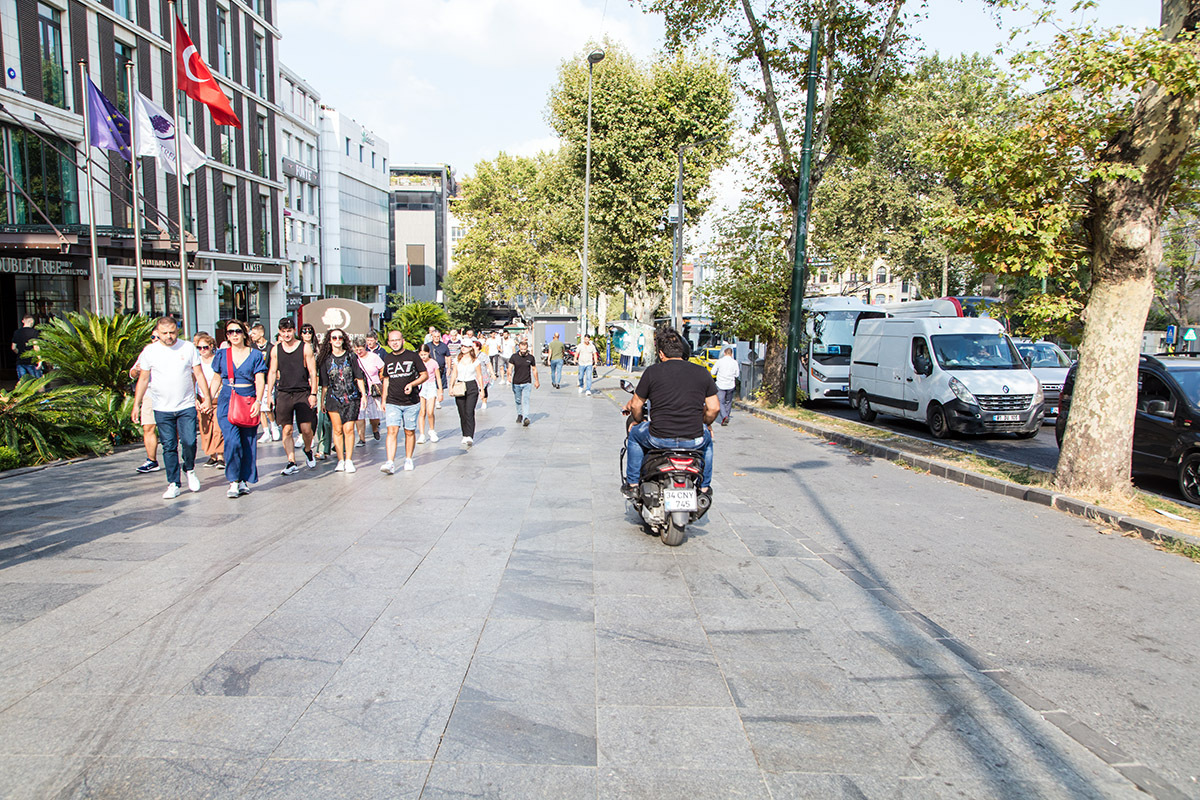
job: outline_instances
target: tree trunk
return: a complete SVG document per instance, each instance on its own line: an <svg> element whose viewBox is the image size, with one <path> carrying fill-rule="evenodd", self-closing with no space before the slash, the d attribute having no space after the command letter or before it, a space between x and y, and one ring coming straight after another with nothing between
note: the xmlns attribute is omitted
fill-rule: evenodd
<svg viewBox="0 0 1200 800"><path fill-rule="evenodd" d="M786 335L790 314L790 307L784 307L777 321L777 332L783 332L765 341L764 368L762 388L764 399L771 404L782 402L786 380Z"/></svg>

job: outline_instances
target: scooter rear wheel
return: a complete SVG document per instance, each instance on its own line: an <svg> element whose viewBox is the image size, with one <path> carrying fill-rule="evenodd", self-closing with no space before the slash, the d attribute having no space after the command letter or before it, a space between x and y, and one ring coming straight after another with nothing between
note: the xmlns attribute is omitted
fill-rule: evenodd
<svg viewBox="0 0 1200 800"><path fill-rule="evenodd" d="M667 514L666 526L660 537L663 544L674 547L682 544L685 536L685 527L676 526L672 514Z"/></svg>

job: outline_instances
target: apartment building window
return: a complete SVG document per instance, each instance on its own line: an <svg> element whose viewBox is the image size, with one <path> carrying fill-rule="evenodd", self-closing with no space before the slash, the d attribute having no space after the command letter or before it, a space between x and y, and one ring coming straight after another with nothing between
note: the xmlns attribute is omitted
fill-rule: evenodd
<svg viewBox="0 0 1200 800"><path fill-rule="evenodd" d="M302 222L297 222L298 232L299 243L305 243L306 238L305 233L306 228L306 224Z"/></svg>
<svg viewBox="0 0 1200 800"><path fill-rule="evenodd" d="M347 157L350 156L351 145L351 141L349 137L346 137L345 142L345 153Z"/></svg>
<svg viewBox="0 0 1200 800"><path fill-rule="evenodd" d="M910 292L909 281L905 280L901 284L901 292L904 293Z"/></svg>
<svg viewBox="0 0 1200 800"><path fill-rule="evenodd" d="M257 198L260 227L259 232L258 253L263 256L269 257L273 255L272 250L272 232L269 195L260 194Z"/></svg>
<svg viewBox="0 0 1200 800"><path fill-rule="evenodd" d="M0 127L0 142L8 152L0 154L0 164L8 164L12 181L0 180L0 205L5 223L42 225L46 221L14 184L18 184L49 217L56 224L75 224L79 222L78 193L75 162L59 155L55 148L72 155L76 150L69 143L48 136L46 143L39 137L16 128ZM13 214L10 220L8 213L11 204Z"/></svg>
<svg viewBox="0 0 1200 800"><path fill-rule="evenodd" d="M177 100L179 112L179 117L182 121L183 129L189 136L193 136L192 127L192 122L191 105L186 94L181 91L177 93Z"/></svg>
<svg viewBox="0 0 1200 800"><path fill-rule="evenodd" d="M195 189L194 182L184 186L183 194L183 216L185 228L187 232L195 234L196 230L196 223L194 211L194 205L193 194Z"/></svg>
<svg viewBox="0 0 1200 800"><path fill-rule="evenodd" d="M384 174L387 174L387 159L383 157L382 162L382 170Z"/></svg>
<svg viewBox="0 0 1200 800"><path fill-rule="evenodd" d="M372 169L376 168L376 154L373 150L372 152L372 156L371 161Z"/></svg>
<svg viewBox="0 0 1200 800"><path fill-rule="evenodd" d="M225 223L225 252L230 254L238 251L238 212L235 186L226 184L224 188Z"/></svg>
<svg viewBox="0 0 1200 800"><path fill-rule="evenodd" d="M317 164L315 147L310 144L307 147L307 159L306 163L310 166L315 168Z"/></svg>
<svg viewBox="0 0 1200 800"><path fill-rule="evenodd" d="M128 118L130 111L130 95L128 79L125 64L134 62L134 48L117 40L114 44L114 53L116 65L116 73L117 95L114 102L119 110Z"/></svg>
<svg viewBox="0 0 1200 800"><path fill-rule="evenodd" d="M63 63L62 48L61 15L59 11L44 4L38 3L39 29L42 57L43 102L62 108L66 108L66 84Z"/></svg>
<svg viewBox="0 0 1200 800"><path fill-rule="evenodd" d="M263 37L256 34L254 37L254 65L255 91L261 98L267 98L267 87L264 57L264 42Z"/></svg>
<svg viewBox="0 0 1200 800"><path fill-rule="evenodd" d="M227 166L234 166L234 139L233 128L230 126L215 126L217 130L217 136L219 143L219 160Z"/></svg>
<svg viewBox="0 0 1200 800"><path fill-rule="evenodd" d="M270 177L270 162L269 143L267 135L267 121L265 117L259 116L257 120L256 132L258 149L257 156L257 173L264 177Z"/></svg>
<svg viewBox="0 0 1200 800"><path fill-rule="evenodd" d="M136 23L136 13L135 2L132 0L114 0L113 5L113 9L118 15Z"/></svg>
<svg viewBox="0 0 1200 800"><path fill-rule="evenodd" d="M228 10L224 8L217 8L217 30L216 34L217 44L217 51L216 68L223 76L232 77L231 49L229 33Z"/></svg>
<svg viewBox="0 0 1200 800"><path fill-rule="evenodd" d="M887 283L887 276L886 269L882 268L878 268L876 274L876 284L882 284Z"/></svg>
<svg viewBox="0 0 1200 800"><path fill-rule="evenodd" d="M285 229L284 234L285 240L289 242L294 241L293 235L294 229L293 220L289 217L285 217L284 223Z"/></svg>
<svg viewBox="0 0 1200 800"><path fill-rule="evenodd" d="M360 163L364 163L364 159L365 147L361 144L359 147L359 157Z"/></svg>
<svg viewBox="0 0 1200 800"><path fill-rule="evenodd" d="M315 191L313 185L308 185L307 188L309 213L316 213L317 209L315 201Z"/></svg>

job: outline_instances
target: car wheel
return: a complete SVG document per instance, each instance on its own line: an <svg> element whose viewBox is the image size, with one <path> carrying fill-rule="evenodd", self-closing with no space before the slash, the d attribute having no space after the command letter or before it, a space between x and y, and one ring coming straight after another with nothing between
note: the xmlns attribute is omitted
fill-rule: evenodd
<svg viewBox="0 0 1200 800"><path fill-rule="evenodd" d="M877 414L871 406L865 391L860 391L858 395L857 406L858 414L861 420L865 422L872 422L876 419Z"/></svg>
<svg viewBox="0 0 1200 800"><path fill-rule="evenodd" d="M1190 503L1200 503L1200 453L1193 452L1189 454L1182 460L1179 473L1179 489L1184 498Z"/></svg>
<svg viewBox="0 0 1200 800"><path fill-rule="evenodd" d="M927 420L928 426L933 437L937 439L945 439L949 437L951 432L948 423L943 407L939 404L935 403L931 403L927 413Z"/></svg>

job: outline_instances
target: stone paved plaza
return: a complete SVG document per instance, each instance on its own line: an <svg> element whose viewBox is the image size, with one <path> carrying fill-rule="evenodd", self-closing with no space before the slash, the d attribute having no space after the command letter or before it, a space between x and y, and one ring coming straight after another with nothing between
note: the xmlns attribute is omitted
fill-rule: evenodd
<svg viewBox="0 0 1200 800"><path fill-rule="evenodd" d="M1101 535L1081 520L869 459L743 414L717 433L716 505L678 549L645 534L618 495L617 456L623 428L607 375L595 397L579 397L570 374L564 389L535 391L533 426L516 426L508 387L496 387L472 451L461 449L453 407L440 413L441 442L419 447L414 473L381 474L382 442L355 451L355 475L335 474L331 463L284 478L281 445L260 446L261 481L250 496L229 500L220 474L202 468L203 492L164 502L164 474L135 475L140 450L0 480L0 793L5 798L950 798L1145 798L1129 778L1029 705L1030 693L1001 687L970 654L985 653L1058 707L1112 738L1170 792L1195 797L1200 747L1196 730L1197 565L1137 542ZM1106 629L1169 596L1191 619L1139 612L1138 634L1160 642L1157 656ZM1140 699L1152 721L1130 716L1119 671L1158 686ZM1113 580L1139 590L1114 601Z"/></svg>

